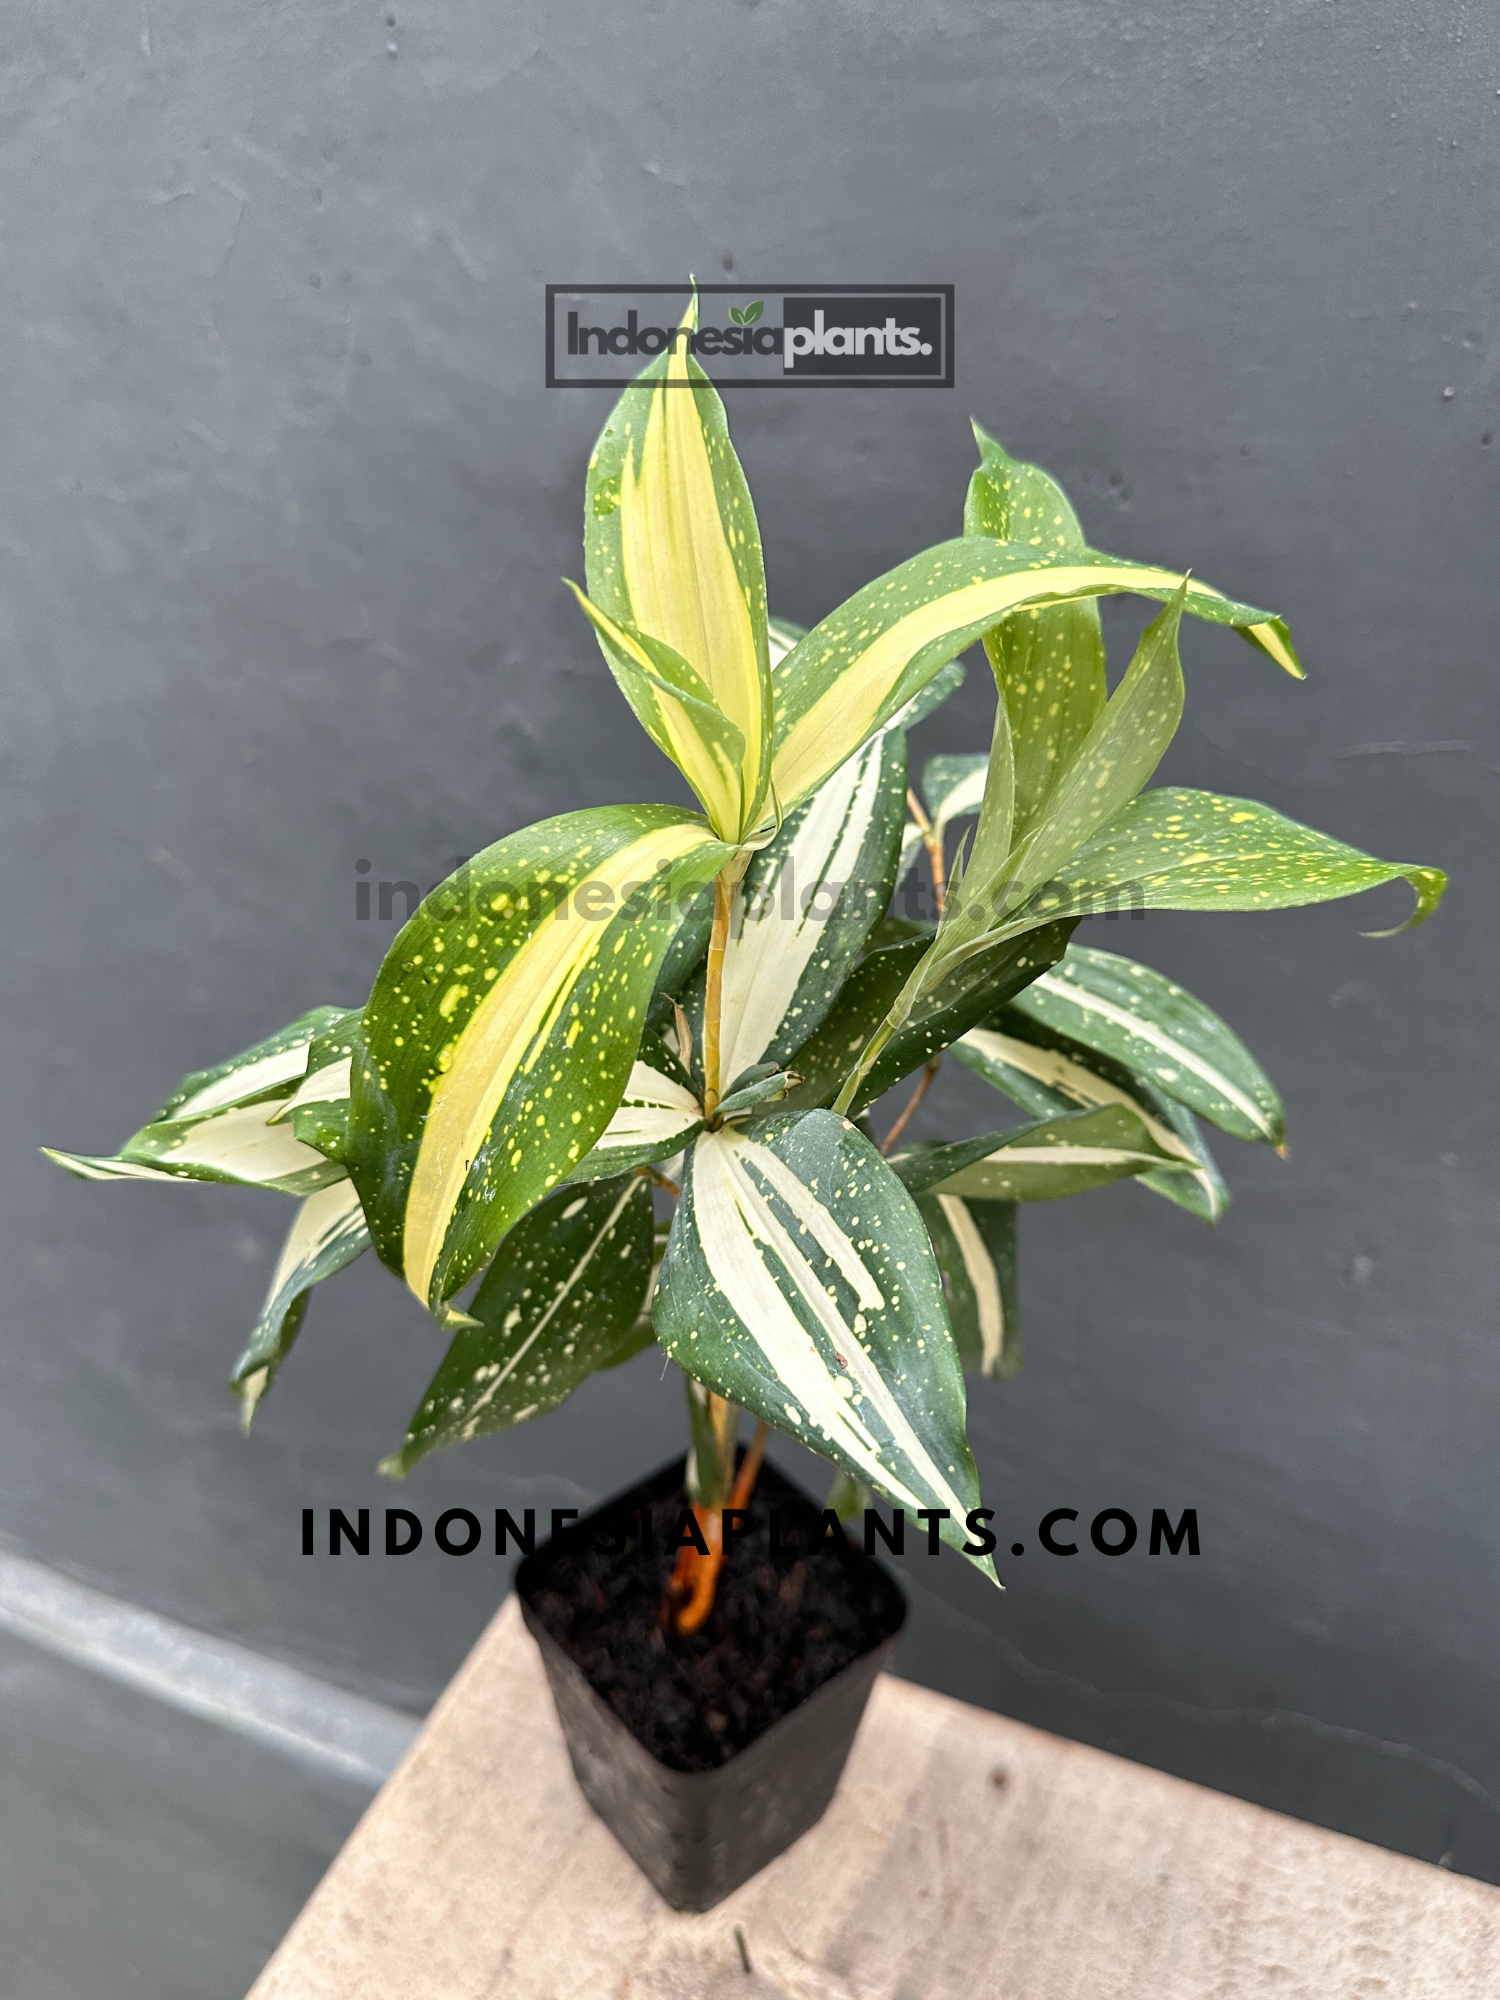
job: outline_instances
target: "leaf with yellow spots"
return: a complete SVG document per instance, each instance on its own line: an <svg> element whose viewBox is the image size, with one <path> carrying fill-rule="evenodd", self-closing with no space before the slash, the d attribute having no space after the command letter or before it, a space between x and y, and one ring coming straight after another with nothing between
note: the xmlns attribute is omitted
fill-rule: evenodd
<svg viewBox="0 0 1500 2000"><path fill-rule="evenodd" d="M1301 673L1279 620L1173 571L1127 561L1092 550L1038 550L1027 544L967 536L932 547L862 588L799 641L775 672L776 740L772 780L783 810L789 810L891 718L949 662L1000 620L1021 610L1123 592L1170 600L1186 582L1184 609L1193 616L1240 629L1280 664Z"/></svg>
<svg viewBox="0 0 1500 2000"><path fill-rule="evenodd" d="M595 808L538 824L485 850L425 901L391 946L367 1005L353 1070L347 1157L379 1254L435 1313L478 1271L515 1221L570 1174L602 1135L626 1088L659 966L689 904L732 855L699 818L669 807Z"/></svg>
<svg viewBox="0 0 1500 2000"><path fill-rule="evenodd" d="M1387 863L1287 818L1258 802L1175 787L1140 795L1115 816L1005 929L1016 931L1063 916L1132 909L1265 910L1301 906L1354 895L1399 878L1409 882L1417 905L1406 922L1372 936L1385 936L1424 922L1438 907L1448 880L1442 870L1417 865Z"/></svg>
<svg viewBox="0 0 1500 2000"><path fill-rule="evenodd" d="M1105 652L1097 602L1084 600L1017 611L984 634L984 647L1010 718L1015 758L1015 836L1025 835L1094 724L1106 701ZM1078 519L1061 486L1039 467L1012 459L976 421L972 426L982 462L971 478L964 511L964 533L1058 553L1086 551L1088 545Z"/></svg>

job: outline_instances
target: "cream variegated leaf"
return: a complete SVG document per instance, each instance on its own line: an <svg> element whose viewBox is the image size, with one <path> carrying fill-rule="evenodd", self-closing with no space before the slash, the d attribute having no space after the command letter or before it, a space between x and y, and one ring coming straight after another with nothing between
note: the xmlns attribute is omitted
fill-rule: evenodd
<svg viewBox="0 0 1500 2000"><path fill-rule="evenodd" d="M704 1115L698 1095L686 1075L665 1050L648 1034L632 1067L621 1101L594 1147L569 1178L574 1182L601 1179L665 1160L679 1153L702 1127Z"/></svg>
<svg viewBox="0 0 1500 2000"><path fill-rule="evenodd" d="M819 1027L891 897L906 788L905 740L899 732L886 732L843 766L785 824L774 842L755 856L734 894L722 975L720 1071L726 1085L762 1062L783 1063Z"/></svg>
<svg viewBox="0 0 1500 2000"><path fill-rule="evenodd" d="M701 1135L692 1146L657 1288L654 1315L659 1342L691 1377L767 1421L905 1509L947 1509L941 1532L956 1547L965 1542L964 1516L979 1503L977 1476L965 1436L963 1379L929 1238L916 1206L864 1135L833 1113L773 1114L744 1132L731 1127Z"/></svg>
<svg viewBox="0 0 1500 2000"><path fill-rule="evenodd" d="M966 1197L1012 1201L1043 1201L1080 1193L1146 1171L1168 1169L1186 1172L1188 1163L1163 1151L1134 1110L1112 1103L1095 1110L1074 1112L954 1144L914 1146L892 1158L892 1168L915 1195L939 1192Z"/></svg>
<svg viewBox="0 0 1500 2000"><path fill-rule="evenodd" d="M1071 943L1062 961L1016 996L1005 1011L1038 1028L1066 1038L1126 1067L1154 1084L1163 1094L1240 1139L1281 1144L1286 1133L1281 1097L1259 1063L1226 1023L1200 1000L1154 969L1113 953Z"/></svg>
<svg viewBox="0 0 1500 2000"><path fill-rule="evenodd" d="M1029 607L1126 591L1169 600L1185 587L1184 608L1194 616L1241 629L1283 666L1299 671L1280 622L1173 571L1128 562L1093 550L1048 552L1020 543L965 537L929 549L861 589L801 640L777 671L774 786L784 810L792 807L910 700L936 672L1001 618Z"/></svg>
<svg viewBox="0 0 1500 2000"><path fill-rule="evenodd" d="M660 708L659 724L646 726L691 779L720 836L736 843L756 830L768 801L772 724L766 602L759 534L747 485L731 444L721 400L680 337L626 389L612 413L590 459L585 506L585 551L591 614L643 645L650 658L652 641L693 674L712 708L737 733L742 749L732 785L704 775L720 761L725 735L705 751L693 743L704 729L704 712L648 683L629 694L639 716L654 693ZM619 639L611 636L605 654L618 673ZM637 667L661 680L662 656ZM696 327L696 300L681 323Z"/></svg>
<svg viewBox="0 0 1500 2000"><path fill-rule="evenodd" d="M371 1243L358 1196L351 1182L344 1179L304 1199L289 1232L249 1342L230 1379L230 1387L240 1399L243 1426L248 1431L255 1412L299 1334L313 1287L351 1264Z"/></svg>
<svg viewBox="0 0 1500 2000"><path fill-rule="evenodd" d="M1016 1203L966 1198L947 1193L932 1193L917 1199L943 1279L955 1341L966 1371L1004 1380L1020 1372L1021 1352L1016 1276Z"/></svg>
<svg viewBox="0 0 1500 2000"><path fill-rule="evenodd" d="M381 1256L435 1313L478 1271L514 1222L577 1168L605 1130L626 1088L661 960L700 889L733 855L697 817L663 807L608 807L563 816L502 840L470 861L460 883L427 899L393 944L366 1008L354 1069L347 1158Z"/></svg>
<svg viewBox="0 0 1500 2000"><path fill-rule="evenodd" d="M1190 1115L1145 1079L1093 1051L1037 1028L1024 1014L1003 1008L986 1026L974 1029L953 1045L953 1055L1033 1117L1045 1118L1077 1109L1116 1104L1136 1113L1160 1151L1190 1166L1186 1173L1171 1168L1138 1175L1140 1184L1215 1224L1229 1206L1228 1190Z"/></svg>
<svg viewBox="0 0 1500 2000"><path fill-rule="evenodd" d="M135 1179L161 1182L186 1179L261 1187L303 1197L344 1178L345 1169L298 1139L288 1126L268 1122L278 1105L275 1099L230 1108L204 1117L161 1121L140 1129L114 1156L82 1156L46 1147L45 1154L78 1178L93 1180Z"/></svg>

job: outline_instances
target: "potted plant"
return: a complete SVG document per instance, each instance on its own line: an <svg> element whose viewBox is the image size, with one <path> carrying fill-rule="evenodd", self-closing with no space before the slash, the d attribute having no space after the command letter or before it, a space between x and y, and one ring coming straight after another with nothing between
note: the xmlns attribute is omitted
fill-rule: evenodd
<svg viewBox="0 0 1500 2000"><path fill-rule="evenodd" d="M395 939L363 1008L318 1007L240 1056L189 1076L115 1156L52 1155L82 1177L217 1180L274 1188L298 1203L266 1302L232 1378L247 1424L292 1349L313 1287L372 1246L452 1340L386 1471L404 1475L430 1452L552 1411L590 1375L656 1341L686 1377L690 1449L631 1495L526 1558L518 1580L586 1791L664 1894L681 1907L705 1908L811 1823L830 1798L872 1678L902 1620L896 1586L834 1529L879 1495L995 1577L965 1417L965 1370L1002 1377L1016 1367L1016 1207L1128 1178L1213 1222L1228 1198L1197 1121L1277 1145L1283 1121L1276 1091L1232 1032L1195 998L1140 963L1071 941L1082 916L1129 907L1260 911L1351 894L1404 875L1425 919L1445 886L1439 871L1378 861L1252 801L1148 784L1183 713L1178 633L1183 613L1236 628L1266 661L1301 675L1283 622L1186 576L1094 551L1059 485L981 432L960 535L911 557L803 633L769 618L756 518L718 396L691 356L695 312L617 403L587 466L583 608L625 701L695 792L702 811L625 804L574 811L498 839L425 901ZM920 797L908 782L906 731L951 691L980 639L998 690L989 752L929 761ZM903 1146L905 1127L947 1051L1028 1115L958 1144ZM1161 603L1111 694L1096 599L1125 590ZM811 1448L837 1475L823 1508L760 1466L769 1428ZM877 1143L869 1110L913 1074L907 1104ZM741 1413L759 1425L740 1456ZM948 829L974 820L954 855Z"/></svg>

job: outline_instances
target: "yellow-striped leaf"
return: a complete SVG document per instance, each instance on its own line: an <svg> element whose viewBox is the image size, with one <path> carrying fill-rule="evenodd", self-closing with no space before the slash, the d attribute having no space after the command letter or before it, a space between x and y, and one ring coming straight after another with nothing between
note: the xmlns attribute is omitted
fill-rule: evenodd
<svg viewBox="0 0 1500 2000"><path fill-rule="evenodd" d="M1050 552L1019 543L965 537L927 550L860 590L801 640L777 671L774 785L782 806L787 810L846 759L873 731L897 712L942 667L1000 619L1023 608L1127 591L1166 600L1186 584L1184 608L1196 617L1240 628L1289 671L1300 671L1280 621L1170 570L1130 562L1091 550Z"/></svg>
<svg viewBox="0 0 1500 2000"><path fill-rule="evenodd" d="M363 1048L355 1062L347 1158L379 1253L435 1312L478 1270L513 1223L578 1166L602 1134L625 1092L657 970L687 906L732 854L695 815L645 806L592 809L539 824L492 846L469 863L458 889L441 889L426 901L394 942L364 1012Z"/></svg>
<svg viewBox="0 0 1500 2000"><path fill-rule="evenodd" d="M631 637L656 642L693 673L715 711L739 734L742 760L731 784L716 777L717 756L699 743L704 713L662 686L661 663L632 659L639 678L626 687L638 715L655 703L658 717L646 727L690 779L720 836L737 843L756 829L766 807L770 777L771 703L765 588L759 533L747 484L729 439L723 404L681 339L677 340L626 389L612 413L590 459L585 506L585 553L591 612L613 670ZM696 327L696 300L681 323ZM627 642L607 633L603 619Z"/></svg>

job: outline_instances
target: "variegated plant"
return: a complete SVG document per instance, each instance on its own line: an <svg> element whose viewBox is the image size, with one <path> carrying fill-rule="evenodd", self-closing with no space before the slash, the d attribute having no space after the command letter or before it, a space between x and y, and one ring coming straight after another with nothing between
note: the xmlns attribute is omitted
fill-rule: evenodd
<svg viewBox="0 0 1500 2000"><path fill-rule="evenodd" d="M707 1613L718 1563L717 1510L731 1495L740 1411L782 1431L830 1461L845 1508L872 1490L898 1506L936 1511L944 1538L974 1554L965 1520L981 1498L965 1430L965 1370L1001 1377L1016 1368L1015 1207L1130 1178L1212 1223L1229 1199L1198 1122L1275 1145L1283 1138L1278 1094L1239 1040L1199 1001L1144 965L1070 940L1082 915L1116 907L1262 910L1347 895L1404 875L1425 919L1443 893L1438 871L1377 861L1253 802L1148 785L1183 712L1178 630L1183 613L1237 628L1272 664L1301 675L1283 623L1194 579L1092 550L1058 484L982 433L961 535L909 559L803 633L769 619L756 517L718 397L691 357L685 330L621 397L588 464L583 607L624 697L703 808L622 805L579 810L505 836L427 900L395 940L363 1009L319 1008L232 1061L186 1078L148 1125L109 1159L52 1155L85 1178L215 1179L275 1188L300 1202L262 1314L232 1379L248 1420L292 1347L312 1287L372 1245L452 1338L389 1469L552 1410L587 1378L656 1340L688 1378L691 1482L708 1554L684 1551L677 1622L689 1630ZM988 755L935 757L909 790L906 731L958 685L957 655L982 638L999 694ZM896 1145L944 1050L1017 1105L1028 1120L954 1145ZM1124 590L1162 603L1111 695L1096 599ZM916 1090L879 1146L866 1114L912 1071ZM921 862L931 879L923 918L892 913L896 885ZM948 830L974 821L955 858Z"/></svg>

